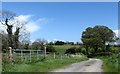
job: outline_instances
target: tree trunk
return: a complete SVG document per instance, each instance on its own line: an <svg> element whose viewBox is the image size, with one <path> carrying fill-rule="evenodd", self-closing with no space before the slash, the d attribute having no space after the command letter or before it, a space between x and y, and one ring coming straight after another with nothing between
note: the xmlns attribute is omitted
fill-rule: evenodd
<svg viewBox="0 0 120 74"><path fill-rule="evenodd" d="M19 40L19 36L20 28L16 28L16 31L14 35L14 48L17 49L18 47Z"/></svg>
<svg viewBox="0 0 120 74"><path fill-rule="evenodd" d="M86 44L86 55L88 55L88 46Z"/></svg>
<svg viewBox="0 0 120 74"><path fill-rule="evenodd" d="M13 49L13 45L12 34L12 30L13 26L12 25L8 25L8 19L6 19L5 23L7 27L8 37L8 41L9 47L12 47Z"/></svg>

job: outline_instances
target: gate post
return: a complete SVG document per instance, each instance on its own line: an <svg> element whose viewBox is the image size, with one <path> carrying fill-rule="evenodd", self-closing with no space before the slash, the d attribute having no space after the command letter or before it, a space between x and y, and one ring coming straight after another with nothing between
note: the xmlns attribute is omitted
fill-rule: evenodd
<svg viewBox="0 0 120 74"><path fill-rule="evenodd" d="M12 48L10 46L9 49L9 57L11 63L13 60Z"/></svg>
<svg viewBox="0 0 120 74"><path fill-rule="evenodd" d="M46 43L42 44L44 45L44 60L46 57Z"/></svg>
<svg viewBox="0 0 120 74"><path fill-rule="evenodd" d="M30 63L31 61L32 56L31 58L31 56L32 54L30 49Z"/></svg>

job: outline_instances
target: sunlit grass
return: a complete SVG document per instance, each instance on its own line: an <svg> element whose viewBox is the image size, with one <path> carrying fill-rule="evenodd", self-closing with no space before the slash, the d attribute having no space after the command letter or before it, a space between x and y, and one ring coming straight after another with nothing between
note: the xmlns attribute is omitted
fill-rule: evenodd
<svg viewBox="0 0 120 74"><path fill-rule="evenodd" d="M47 72L60 68L70 64L85 60L87 60L87 57L83 56L84 57L72 57L68 58L58 59L51 58L47 59L47 58L43 61L38 62L29 64L15 64L11 65L13 64L8 64L6 65L6 69L3 71L8 72Z"/></svg>

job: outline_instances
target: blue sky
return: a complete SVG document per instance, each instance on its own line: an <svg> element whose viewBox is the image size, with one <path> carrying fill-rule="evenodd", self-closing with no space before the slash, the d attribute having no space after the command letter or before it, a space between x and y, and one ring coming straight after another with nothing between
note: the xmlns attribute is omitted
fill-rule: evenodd
<svg viewBox="0 0 120 74"><path fill-rule="evenodd" d="M104 25L112 29L113 30L118 30L118 3L116 2L104 2L106 3L100 2L102 3L98 2L57 2L59 3L53 2L48 2L50 3L44 2L20 2L16 3L10 2L8 3L2 3L2 5L3 9L8 10L15 12L18 16L29 16L25 19L32 25L27 26L29 27L31 26L30 30L31 29L34 28L33 32L31 32L31 34L30 38L32 41L38 38L43 38L47 40L51 41L55 39L69 41L75 41L73 42L82 41L80 40L82 32L88 27L93 27L96 25Z"/></svg>

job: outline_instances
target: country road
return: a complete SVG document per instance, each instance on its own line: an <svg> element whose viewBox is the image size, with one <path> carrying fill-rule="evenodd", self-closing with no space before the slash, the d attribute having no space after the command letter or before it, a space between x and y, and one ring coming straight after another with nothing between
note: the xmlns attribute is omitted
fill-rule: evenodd
<svg viewBox="0 0 120 74"><path fill-rule="evenodd" d="M102 72L103 71L102 68L102 62L103 64L102 60L98 59L92 59L90 58L89 60L80 62L79 63L75 63L66 67L59 69L58 69L52 72Z"/></svg>

